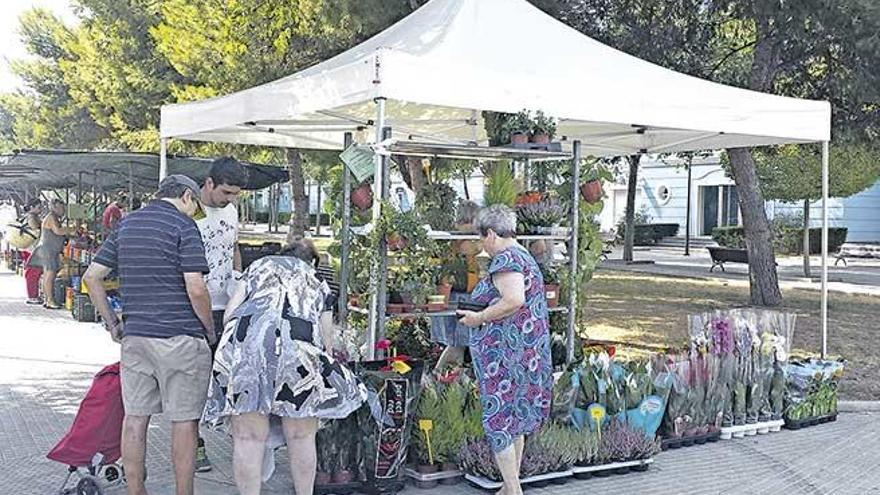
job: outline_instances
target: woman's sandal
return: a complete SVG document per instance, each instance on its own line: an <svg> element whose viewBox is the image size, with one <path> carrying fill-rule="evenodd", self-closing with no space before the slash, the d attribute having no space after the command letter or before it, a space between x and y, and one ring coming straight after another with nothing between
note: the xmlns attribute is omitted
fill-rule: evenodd
<svg viewBox="0 0 880 495"><path fill-rule="evenodd" d="M45 309L56 310L62 309L63 308L59 305L55 304L44 304L43 306Z"/></svg>

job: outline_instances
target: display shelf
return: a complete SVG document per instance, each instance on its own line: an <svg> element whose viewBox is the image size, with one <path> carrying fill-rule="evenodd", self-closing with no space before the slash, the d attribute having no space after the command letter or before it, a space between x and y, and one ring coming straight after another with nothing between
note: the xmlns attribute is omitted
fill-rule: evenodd
<svg viewBox="0 0 880 495"><path fill-rule="evenodd" d="M456 310L445 310L443 311L432 312L424 311L418 311L402 313L396 313L386 314L386 318L405 318L428 317L451 317L457 315ZM362 308L357 306L348 305L348 310L353 313L364 315L368 315L370 311L366 308ZM548 308L548 313L568 313L568 307L561 307Z"/></svg>
<svg viewBox="0 0 880 495"><path fill-rule="evenodd" d="M527 160L532 162L568 160L572 159L572 153L562 150L558 143L551 143L557 146L547 145L545 150L509 146L489 147L473 145L466 145L409 141L395 141L384 148L393 155L467 159L482 160Z"/></svg>
<svg viewBox="0 0 880 495"><path fill-rule="evenodd" d="M472 240L477 241L481 239L478 234L454 232L430 231L427 235L429 239L440 241L447 240L447 241L462 240ZM516 239L520 241L550 240L553 241L566 241L570 240L571 235L552 235L529 234L525 235L517 235ZM359 236L366 236L370 232L363 226L350 227L352 234Z"/></svg>

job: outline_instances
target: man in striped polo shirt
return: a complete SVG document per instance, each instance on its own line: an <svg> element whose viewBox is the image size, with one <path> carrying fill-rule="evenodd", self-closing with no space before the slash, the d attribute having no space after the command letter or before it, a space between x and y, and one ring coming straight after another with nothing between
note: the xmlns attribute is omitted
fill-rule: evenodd
<svg viewBox="0 0 880 495"><path fill-rule="evenodd" d="M180 175L172 175L162 181L152 203L122 219L101 248L84 276L92 302L100 313L113 339L121 342L121 382L125 415L122 437L122 462L125 467L129 495L145 495L144 474L147 430L151 415L163 413L172 421L172 458L178 495L192 495L198 425L205 403L212 362L209 344L216 341L210 298L204 279L208 269L200 233L192 217L200 210L199 189L193 179ZM119 270L123 305L123 314L121 322L108 305L102 281L114 269Z"/></svg>

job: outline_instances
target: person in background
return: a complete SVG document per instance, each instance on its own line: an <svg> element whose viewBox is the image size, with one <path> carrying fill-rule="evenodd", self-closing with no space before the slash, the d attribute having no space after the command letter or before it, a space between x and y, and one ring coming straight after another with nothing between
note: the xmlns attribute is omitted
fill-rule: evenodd
<svg viewBox="0 0 880 495"><path fill-rule="evenodd" d="M192 218L200 208L198 185L190 178L180 175L171 175L162 181L152 203L124 218L103 245L83 276L90 298L114 341L121 341L121 385L125 413L122 435L122 460L126 471L128 495L147 495L144 483L147 432L151 416L162 412L171 422L171 451L177 495L192 495L198 424L205 404L212 363L210 346L216 342L209 294L203 278L208 269L200 233ZM110 308L102 282L112 270L118 270L123 301L123 312L121 322Z"/></svg>
<svg viewBox="0 0 880 495"><path fill-rule="evenodd" d="M522 495L519 479L525 436L536 431L548 419L553 385L549 316L541 271L532 256L515 239L517 216L511 209L502 205L494 205L480 211L475 222L484 249L491 257L487 277L481 279L472 293L474 303L489 305L481 311L459 311L461 323L474 328L471 336L470 349L479 386L484 428L504 482L501 493L505 495Z"/></svg>
<svg viewBox="0 0 880 495"><path fill-rule="evenodd" d="M34 242L29 248L22 250L22 261L26 267L24 271L24 277L26 282L27 304L41 304L42 301L39 296L39 283L42 272L41 268L37 266L29 266L28 262L41 236L41 221L40 216L42 212L42 204L39 199L35 199L28 202L25 218L25 223L28 230L33 236Z"/></svg>
<svg viewBox="0 0 880 495"><path fill-rule="evenodd" d="M54 286L55 278L60 268L61 262L60 256L64 246L67 232L62 226L62 221L65 211L65 202L59 199L55 199L51 202L50 211L42 221L40 238L25 268L35 267L42 269L42 285L44 300L43 306L48 309L58 309L62 308L54 300Z"/></svg>
<svg viewBox="0 0 880 495"><path fill-rule="evenodd" d="M335 342L332 313L336 297L317 271L318 254L312 241L297 238L279 254L258 259L249 266L227 307L224 329L216 355L203 421L215 427L231 427L233 442L233 473L241 495L256 495L260 493L261 479L266 479L274 468L271 456L274 446L287 442L294 488L297 495L313 495L316 470L316 435L319 420L341 419L356 411L366 398L366 391L349 369L331 357Z"/></svg>
<svg viewBox="0 0 880 495"><path fill-rule="evenodd" d="M235 280L242 269L240 251L237 242L239 229L238 212L235 201L242 188L247 185L247 173L240 163L232 158L224 157L214 161L200 191L200 198L205 214L204 218L195 220L203 240L209 272L206 276L206 282L211 298L212 311L215 328L222 328L223 315L230 297L229 293ZM204 440L200 436L198 443L196 462L196 472L210 471L212 467L205 450Z"/></svg>
<svg viewBox="0 0 880 495"><path fill-rule="evenodd" d="M102 225L105 238L109 237L110 232L115 229L118 223L123 216L126 202L126 198L124 194L120 193L117 196L105 209L102 216Z"/></svg>

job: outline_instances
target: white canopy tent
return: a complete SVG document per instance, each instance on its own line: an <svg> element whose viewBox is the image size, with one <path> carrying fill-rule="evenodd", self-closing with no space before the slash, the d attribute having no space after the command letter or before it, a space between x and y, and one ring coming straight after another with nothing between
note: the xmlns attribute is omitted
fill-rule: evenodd
<svg viewBox="0 0 880 495"><path fill-rule="evenodd" d="M594 41L540 11L525 0L432 0L414 13L364 43L311 68L273 82L222 97L161 108L162 152L169 138L312 149L342 149L345 132L368 131L380 142L381 128L391 127L393 139L484 145L486 139L480 111L516 112L523 109L541 110L559 120L557 135L566 143L581 141L585 153L599 157L794 143L823 142L823 205L827 203L827 147L831 132L831 110L829 102L794 99L735 88L681 74L631 56ZM823 355L827 331L827 210L823 207L823 260L822 279Z"/></svg>

